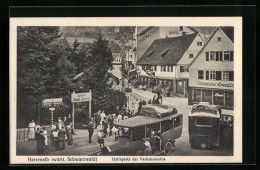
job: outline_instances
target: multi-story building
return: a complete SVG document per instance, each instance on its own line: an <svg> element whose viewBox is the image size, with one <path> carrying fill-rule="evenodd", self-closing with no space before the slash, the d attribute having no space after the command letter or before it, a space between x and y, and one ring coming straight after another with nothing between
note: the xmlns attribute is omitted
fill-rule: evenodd
<svg viewBox="0 0 260 170"><path fill-rule="evenodd" d="M141 58L150 45L152 44L155 39L175 37L196 33L196 29L195 31L192 27L182 26L164 27L153 26L149 26L151 27L137 27L137 36L136 34L137 41L137 45L136 43L137 49L137 61Z"/></svg>
<svg viewBox="0 0 260 170"><path fill-rule="evenodd" d="M153 42L147 50L142 57L137 63L138 68L141 72L138 77L139 82L145 82L149 85L151 84L151 80L155 82L152 84L161 84L165 86L169 85L173 88L173 92L186 96L187 94L187 89L189 74L185 69L192 60L203 46L204 45L204 41L202 37L199 33L194 34L190 34L188 35L169 38L158 39ZM147 74L148 72L152 72L153 76L151 74Z"/></svg>
<svg viewBox="0 0 260 170"><path fill-rule="evenodd" d="M234 46L233 42L234 36L234 31L233 27L217 27L209 38L205 45L198 54L188 66L189 74L188 100L189 104L197 103L203 101L222 106L227 107L233 108L234 102Z"/></svg>

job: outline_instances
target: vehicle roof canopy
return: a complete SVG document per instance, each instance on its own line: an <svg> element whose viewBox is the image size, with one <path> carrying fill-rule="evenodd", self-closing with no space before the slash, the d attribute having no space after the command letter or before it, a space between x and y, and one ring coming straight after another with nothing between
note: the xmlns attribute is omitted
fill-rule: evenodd
<svg viewBox="0 0 260 170"><path fill-rule="evenodd" d="M173 115L159 119L160 118L153 118L155 117L141 115L137 116L127 119L121 121L117 123L115 123L115 125L120 126L131 128L136 127L143 126L151 124L158 123L165 120L171 119L177 116L175 115L177 114Z"/></svg>
<svg viewBox="0 0 260 170"><path fill-rule="evenodd" d="M153 105L142 106L141 111L140 110L139 115L143 115L150 116L156 118L161 118L176 114L177 112L176 108L172 106L157 104L151 104Z"/></svg>
<svg viewBox="0 0 260 170"><path fill-rule="evenodd" d="M190 113L189 116L193 116L208 117L214 117L219 118L220 116L218 111L219 107L216 105L212 105L198 104L194 104L192 108Z"/></svg>

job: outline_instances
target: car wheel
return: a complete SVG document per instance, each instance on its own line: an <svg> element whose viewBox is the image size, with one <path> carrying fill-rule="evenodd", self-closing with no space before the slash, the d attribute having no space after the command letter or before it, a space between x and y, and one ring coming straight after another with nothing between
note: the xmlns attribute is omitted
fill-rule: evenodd
<svg viewBox="0 0 260 170"><path fill-rule="evenodd" d="M164 153L165 155L169 155L170 154L172 149L172 145L171 142L167 142L165 145L164 149Z"/></svg>

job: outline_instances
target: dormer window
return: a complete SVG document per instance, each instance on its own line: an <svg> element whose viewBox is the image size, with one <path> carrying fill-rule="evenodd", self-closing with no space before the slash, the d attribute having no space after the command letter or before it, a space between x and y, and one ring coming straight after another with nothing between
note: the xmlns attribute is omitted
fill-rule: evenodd
<svg viewBox="0 0 260 170"><path fill-rule="evenodd" d="M189 54L189 58L193 58L193 54Z"/></svg>
<svg viewBox="0 0 260 170"><path fill-rule="evenodd" d="M221 41L221 37L216 38L219 40L217 41Z"/></svg>
<svg viewBox="0 0 260 170"><path fill-rule="evenodd" d="M155 51L150 51L152 52L148 53L147 58L148 59L151 57L154 52Z"/></svg>
<svg viewBox="0 0 260 170"><path fill-rule="evenodd" d="M162 58L164 58L168 52L169 50L170 49L165 49L161 54Z"/></svg>

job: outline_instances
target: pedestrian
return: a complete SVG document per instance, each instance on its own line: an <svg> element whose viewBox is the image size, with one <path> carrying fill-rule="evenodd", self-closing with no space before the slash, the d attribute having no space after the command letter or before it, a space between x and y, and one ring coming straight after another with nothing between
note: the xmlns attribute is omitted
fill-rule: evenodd
<svg viewBox="0 0 260 170"><path fill-rule="evenodd" d="M145 141L144 146L145 144L145 148L143 154L145 156L151 156L152 154L152 149L149 141Z"/></svg>
<svg viewBox="0 0 260 170"><path fill-rule="evenodd" d="M64 128L64 126L61 126L60 130L59 128L58 137L58 148L59 150L64 149L65 149L65 138L66 132Z"/></svg>
<svg viewBox="0 0 260 170"><path fill-rule="evenodd" d="M100 115L101 119L100 121L103 122L106 116L105 112L103 110Z"/></svg>
<svg viewBox="0 0 260 170"><path fill-rule="evenodd" d="M100 144L100 148L102 148L102 144L104 148L104 133L103 135L102 131L98 131L98 143Z"/></svg>
<svg viewBox="0 0 260 170"><path fill-rule="evenodd" d="M67 143L68 145L72 145L73 140L72 133L72 126L71 128L72 124L71 122L68 126L67 124L66 130L67 138Z"/></svg>
<svg viewBox="0 0 260 170"><path fill-rule="evenodd" d="M38 126L35 132L35 138L37 146L37 154L40 154L40 141L39 143L40 136L39 138L40 132L39 133L40 129Z"/></svg>
<svg viewBox="0 0 260 170"><path fill-rule="evenodd" d="M102 131L103 132L104 127L103 126L100 122L97 127L97 131Z"/></svg>
<svg viewBox="0 0 260 170"><path fill-rule="evenodd" d="M47 131L43 126L42 130L43 128L43 134L45 139L44 143L46 148L48 144L48 140Z"/></svg>
<svg viewBox="0 0 260 170"><path fill-rule="evenodd" d="M72 123L72 118L71 114L68 114L67 120L68 124L73 123L73 121ZM72 126L72 135L76 135L76 133L74 131L73 124L72 124L71 128Z"/></svg>
<svg viewBox="0 0 260 170"><path fill-rule="evenodd" d="M64 124L65 127L69 125L71 122L68 122L67 117L65 115L63 120Z"/></svg>
<svg viewBox="0 0 260 170"><path fill-rule="evenodd" d="M117 122L123 121L122 120L122 116L120 112L119 115L117 117Z"/></svg>
<svg viewBox="0 0 260 170"><path fill-rule="evenodd" d="M102 124L104 128L103 130L104 134L104 138L106 138L107 134L108 130L107 132L108 127L108 123L104 120L102 123Z"/></svg>
<svg viewBox="0 0 260 170"><path fill-rule="evenodd" d="M151 130L151 133L149 141L151 145L151 149L153 156L154 154L154 153L156 146L156 138L155 131L153 130Z"/></svg>
<svg viewBox="0 0 260 170"><path fill-rule="evenodd" d="M36 125L33 119L29 124L28 127L29 132L28 137L29 141L36 139L35 138L35 129Z"/></svg>
<svg viewBox="0 0 260 170"><path fill-rule="evenodd" d="M93 127L93 123L91 119L89 119L89 122L87 128L88 128L89 136L89 142L90 144L93 143L92 140L92 136L94 131Z"/></svg>
<svg viewBox="0 0 260 170"><path fill-rule="evenodd" d="M38 153L41 155L43 155L45 150L45 138L43 132L43 131L41 128L38 134L37 133L38 137L37 136L38 140L38 145L37 143L38 147L37 146L38 149Z"/></svg>
<svg viewBox="0 0 260 170"><path fill-rule="evenodd" d="M57 150L58 148L58 132L59 134L58 126L53 126L56 128L54 128L52 133L53 137L53 144L56 148Z"/></svg>
<svg viewBox="0 0 260 170"><path fill-rule="evenodd" d="M58 117L58 127L60 130L63 125L64 127L64 123L61 119L61 117Z"/></svg>

